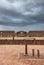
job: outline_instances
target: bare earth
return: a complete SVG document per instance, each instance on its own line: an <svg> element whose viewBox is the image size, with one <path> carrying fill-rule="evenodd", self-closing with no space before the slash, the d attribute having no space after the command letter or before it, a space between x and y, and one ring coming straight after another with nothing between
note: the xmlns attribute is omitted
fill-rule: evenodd
<svg viewBox="0 0 44 65"><path fill-rule="evenodd" d="M0 45L0 65L44 65L44 45L28 45L28 55L29 55L29 57L26 57L26 56L24 57L24 54L25 54L25 46L24 45ZM40 50L40 58L39 59L37 58L37 49L39 49ZM32 57L32 49L35 49L35 57ZM22 54L23 54L23 55ZM22 56L21 56L22 55Z"/></svg>

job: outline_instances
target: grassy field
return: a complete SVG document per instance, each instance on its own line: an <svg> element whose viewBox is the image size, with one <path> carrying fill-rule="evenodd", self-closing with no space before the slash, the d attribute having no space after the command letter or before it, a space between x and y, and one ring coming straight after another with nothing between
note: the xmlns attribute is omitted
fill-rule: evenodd
<svg viewBox="0 0 44 65"><path fill-rule="evenodd" d="M23 58L23 56L21 57L19 57L20 52L22 55L22 53L25 54L25 46L23 45L0 45L0 65L44 65L44 45L28 45L28 53L29 57L28 58L25 56L27 58ZM37 49L41 50L40 51L40 57L42 58L36 59L37 55ZM32 54L32 49L35 49L35 57L33 59Z"/></svg>

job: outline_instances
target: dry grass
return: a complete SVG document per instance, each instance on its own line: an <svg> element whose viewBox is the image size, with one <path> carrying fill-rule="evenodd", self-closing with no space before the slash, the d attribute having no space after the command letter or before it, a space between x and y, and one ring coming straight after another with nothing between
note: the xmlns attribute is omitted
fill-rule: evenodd
<svg viewBox="0 0 44 65"><path fill-rule="evenodd" d="M18 57L18 53L24 53L25 49L25 46L23 45L0 45L0 65L44 65L44 59L40 59L39 59L34 58L36 59L32 58L34 59L30 58L23 58L19 59ZM44 45L28 45L28 53L31 57L32 51L32 49L35 49L35 55L36 57L36 52L38 48L40 51L41 56L43 56L43 58L44 58Z"/></svg>

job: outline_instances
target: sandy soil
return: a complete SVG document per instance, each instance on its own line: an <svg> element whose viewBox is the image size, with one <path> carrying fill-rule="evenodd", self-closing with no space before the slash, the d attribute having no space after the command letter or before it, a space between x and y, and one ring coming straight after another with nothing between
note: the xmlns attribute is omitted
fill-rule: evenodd
<svg viewBox="0 0 44 65"><path fill-rule="evenodd" d="M27 59L26 55L25 58L22 58L22 56L25 54L25 46L23 45L0 45L0 65L44 65L44 45L28 45L28 53L29 57ZM40 51L40 57L42 58L36 59L37 57L37 49L41 50ZM32 57L32 49L35 49L35 57ZM20 53L22 54L23 52L23 54L21 57Z"/></svg>

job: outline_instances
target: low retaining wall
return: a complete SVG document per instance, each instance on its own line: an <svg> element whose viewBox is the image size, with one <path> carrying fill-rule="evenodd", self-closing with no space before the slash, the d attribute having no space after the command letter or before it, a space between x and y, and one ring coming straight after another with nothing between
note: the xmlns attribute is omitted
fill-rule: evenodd
<svg viewBox="0 0 44 65"><path fill-rule="evenodd" d="M3 44L10 44L8 45L12 44L19 45L21 44L22 45L26 43L30 45L44 45L44 40L34 40L36 41L32 40L24 40L26 41L22 40L0 40L0 45Z"/></svg>

